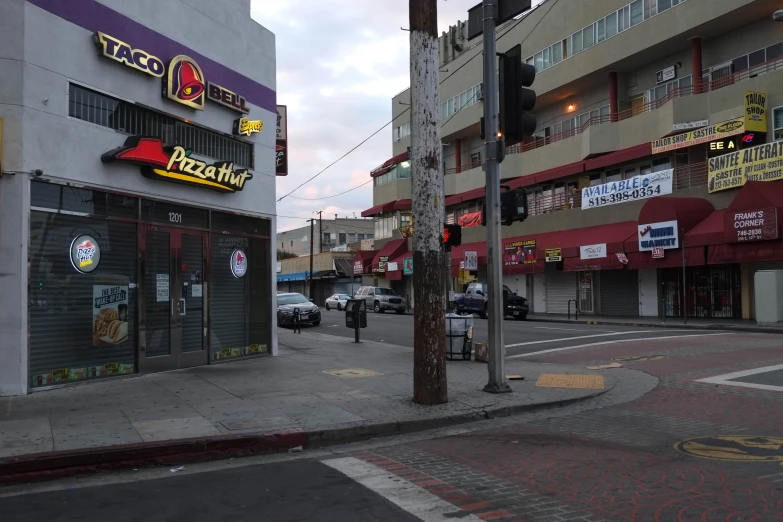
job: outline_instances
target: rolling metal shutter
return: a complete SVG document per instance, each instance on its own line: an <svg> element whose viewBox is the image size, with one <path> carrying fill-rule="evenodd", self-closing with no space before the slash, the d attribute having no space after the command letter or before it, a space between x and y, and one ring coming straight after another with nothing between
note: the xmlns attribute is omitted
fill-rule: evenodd
<svg viewBox="0 0 783 522"><path fill-rule="evenodd" d="M211 313L210 329L211 333L210 352L215 354L228 349L240 349L249 346L249 338L248 319L249 309L247 301L249 280L251 276L249 267L248 274L241 278L234 277L231 271L231 255L235 249L240 249L250 255L249 242L247 237L224 235L213 233L212 238L211 267L210 266L211 283L210 287ZM210 356L214 360L215 356Z"/></svg>
<svg viewBox="0 0 783 522"><path fill-rule="evenodd" d="M576 298L577 286L577 280L575 272L549 272L545 274L546 296L546 313L566 314L568 311L568 301ZM574 307L573 302L571 306L573 313Z"/></svg>
<svg viewBox="0 0 783 522"><path fill-rule="evenodd" d="M639 293L638 270L611 270L600 272L600 314L614 316L632 316L637 317L639 313Z"/></svg>

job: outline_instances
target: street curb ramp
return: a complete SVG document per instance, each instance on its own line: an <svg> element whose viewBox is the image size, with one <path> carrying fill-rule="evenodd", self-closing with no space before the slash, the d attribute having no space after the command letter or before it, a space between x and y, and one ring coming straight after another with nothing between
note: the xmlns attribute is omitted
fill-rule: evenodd
<svg viewBox="0 0 783 522"><path fill-rule="evenodd" d="M514 406L504 406L422 419L410 419L369 424L359 424L310 431L298 430L245 435L225 435L72 450L38 453L0 459L0 486L51 480L106 471L173 465L284 452L298 448L309 449L354 442L464 424L477 421L563 407L594 398L613 389L617 382L611 379L606 388L578 398Z"/></svg>

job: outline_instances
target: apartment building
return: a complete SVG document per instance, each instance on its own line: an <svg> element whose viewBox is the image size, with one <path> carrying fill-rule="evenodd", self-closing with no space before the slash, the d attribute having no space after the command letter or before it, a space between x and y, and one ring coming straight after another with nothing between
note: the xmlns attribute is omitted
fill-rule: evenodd
<svg viewBox="0 0 783 522"><path fill-rule="evenodd" d="M500 173L504 184L527 189L530 218L503 229L504 282L529 300L535 313L565 313L576 305L584 314L728 318L754 318L754 272L783 266L783 243L780 239L777 209L783 206L783 173L779 166L783 151L783 107L783 25L771 20L780 3L770 0L546 0L533 9L497 28L498 53L520 44L525 61L537 68L536 136L507 149ZM440 90L446 220L463 224L463 246L451 253L456 287L470 279L486 277L486 228L476 226L486 190L479 130L483 107L481 36L469 41L465 22L459 22L440 37ZM407 239L414 226L411 214L411 174L407 153L410 142L410 91L406 90L393 97L392 156L371 173L374 180L374 206L361 214L376 219L376 258L409 258ZM359 259L363 275L395 280L397 271L376 271L383 264Z"/></svg>
<svg viewBox="0 0 783 522"><path fill-rule="evenodd" d="M374 238L374 220L363 218L340 218L335 215L335 219L324 219L320 221L316 219L313 230L313 253L329 252L333 249L339 249L348 250L347 245ZM285 231L277 232L277 248L301 256L310 256L311 227L307 226Z"/></svg>

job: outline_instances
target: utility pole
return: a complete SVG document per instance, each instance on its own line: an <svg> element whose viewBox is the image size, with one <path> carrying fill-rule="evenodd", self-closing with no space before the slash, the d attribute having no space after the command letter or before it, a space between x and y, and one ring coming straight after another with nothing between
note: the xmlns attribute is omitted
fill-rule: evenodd
<svg viewBox="0 0 783 522"><path fill-rule="evenodd" d="M414 402L426 405L444 404L448 401L445 357L445 307L443 278L444 254L442 239L445 208L442 163L442 147L440 131L440 109L438 88L439 52L437 37L437 0L409 0L410 47L411 125L412 202L414 222L413 246L414 270L413 278L414 288Z"/></svg>
<svg viewBox="0 0 783 522"><path fill-rule="evenodd" d="M314 223L315 219L312 218L307 221L310 221L311 234L310 235L310 257L308 281L308 293L310 299L314 299L314 294L312 286L313 263L314 247Z"/></svg>
<svg viewBox="0 0 783 522"><path fill-rule="evenodd" d="M323 253L323 240L322 219L322 212L324 211L317 211L315 212L319 214L319 239L320 253Z"/></svg>
<svg viewBox="0 0 783 522"><path fill-rule="evenodd" d="M506 393L511 391L504 374L504 342L502 326L503 314L502 273L500 206L500 178L498 158L498 125L497 100L498 88L496 70L496 49L495 28L498 0L483 0L483 56L485 141L485 163L487 226L488 318L489 359L488 364L489 380L483 391L494 393Z"/></svg>

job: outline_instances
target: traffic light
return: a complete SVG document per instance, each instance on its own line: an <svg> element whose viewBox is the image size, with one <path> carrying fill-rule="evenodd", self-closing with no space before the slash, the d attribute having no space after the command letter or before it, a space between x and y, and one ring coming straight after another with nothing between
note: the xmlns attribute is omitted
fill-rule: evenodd
<svg viewBox="0 0 783 522"><path fill-rule="evenodd" d="M524 188L518 188L513 190L507 190L500 193L501 205L501 224L508 226L516 221L523 222L528 216L527 193ZM482 209L481 226L487 226L486 205L482 205ZM506 188L507 186L501 186Z"/></svg>
<svg viewBox="0 0 783 522"><path fill-rule="evenodd" d="M522 141L525 136L532 136L536 129L537 124L535 116L529 112L534 108L536 101L536 92L525 87L531 87L535 79L536 71L534 66L522 62L521 45L517 44L499 57L499 119L500 129L504 137L506 146L512 146Z"/></svg>
<svg viewBox="0 0 783 522"><path fill-rule="evenodd" d="M461 245L462 236L461 233L461 226L457 224L445 224L443 232L443 243L448 247L457 247Z"/></svg>

